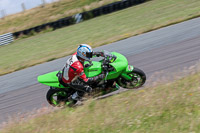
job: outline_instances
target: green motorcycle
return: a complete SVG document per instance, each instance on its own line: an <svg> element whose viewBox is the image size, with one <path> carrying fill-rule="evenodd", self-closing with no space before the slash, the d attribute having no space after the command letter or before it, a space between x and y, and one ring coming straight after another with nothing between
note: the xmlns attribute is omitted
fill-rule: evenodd
<svg viewBox="0 0 200 133"><path fill-rule="evenodd" d="M115 86L120 86L127 89L133 89L141 87L145 82L146 81L146 77L145 73L141 70L132 66L133 65L128 65L128 61L127 61L126 57L121 54L116 52L112 52L104 51L105 56L102 60L98 61L85 61L84 66L84 71L87 77L93 77L105 72L106 74L105 78L101 81L97 81L97 82L90 85L93 89L93 95L98 94L98 96L100 92L105 92L105 88L107 88L112 87L115 83ZM42 75L38 76L38 82L39 82L48 86L50 86L50 88L47 93L46 98L50 105L57 106L70 105L74 104L78 101L73 101L73 104L69 99L69 97L76 92L76 90L69 86L65 87L60 83L61 75L62 71L55 71Z"/></svg>

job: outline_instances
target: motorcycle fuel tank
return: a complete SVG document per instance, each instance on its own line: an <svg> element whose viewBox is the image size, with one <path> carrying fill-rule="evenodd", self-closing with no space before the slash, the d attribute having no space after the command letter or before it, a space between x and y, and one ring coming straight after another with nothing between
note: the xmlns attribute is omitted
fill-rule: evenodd
<svg viewBox="0 0 200 133"><path fill-rule="evenodd" d="M93 77L99 75L102 71L101 67L101 63L96 61L92 61L92 64L94 64L86 68L84 68L84 71L87 77ZM86 65L88 62L85 62Z"/></svg>

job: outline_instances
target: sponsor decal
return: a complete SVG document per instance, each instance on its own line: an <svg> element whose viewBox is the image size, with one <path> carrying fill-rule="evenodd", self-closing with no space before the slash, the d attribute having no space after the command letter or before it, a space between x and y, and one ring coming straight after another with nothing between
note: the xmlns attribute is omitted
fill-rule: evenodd
<svg viewBox="0 0 200 133"><path fill-rule="evenodd" d="M90 72L99 71L96 69L92 69L94 70L88 70L88 72Z"/></svg>

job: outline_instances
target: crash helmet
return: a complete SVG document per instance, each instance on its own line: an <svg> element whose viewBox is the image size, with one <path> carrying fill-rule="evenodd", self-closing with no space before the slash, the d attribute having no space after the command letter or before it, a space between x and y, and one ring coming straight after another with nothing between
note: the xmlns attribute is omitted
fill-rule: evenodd
<svg viewBox="0 0 200 133"><path fill-rule="evenodd" d="M92 49L89 45L85 44L83 44L79 45L79 47L77 49L77 56L87 61L91 60L89 59L92 58L92 53L93 53Z"/></svg>

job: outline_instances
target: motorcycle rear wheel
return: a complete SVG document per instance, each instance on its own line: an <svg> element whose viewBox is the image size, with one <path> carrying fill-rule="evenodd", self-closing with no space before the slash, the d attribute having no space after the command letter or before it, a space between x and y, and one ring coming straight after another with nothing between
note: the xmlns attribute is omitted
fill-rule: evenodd
<svg viewBox="0 0 200 133"><path fill-rule="evenodd" d="M64 89L51 87L50 88L46 95L46 98L49 104L55 107L59 107L68 106L74 105L77 101L73 100L75 101L69 101L69 98L72 94L72 92L69 92Z"/></svg>
<svg viewBox="0 0 200 133"><path fill-rule="evenodd" d="M120 86L124 88L131 89L135 89L140 87L144 84L146 80L146 76L144 72L141 70L137 68L134 68L132 72L128 73L127 75L131 77L131 80L128 80L122 77L122 76L118 78L117 82L119 85Z"/></svg>

